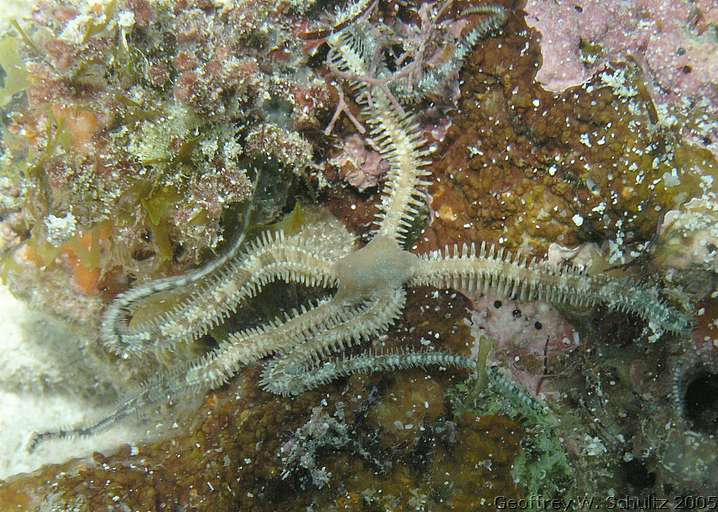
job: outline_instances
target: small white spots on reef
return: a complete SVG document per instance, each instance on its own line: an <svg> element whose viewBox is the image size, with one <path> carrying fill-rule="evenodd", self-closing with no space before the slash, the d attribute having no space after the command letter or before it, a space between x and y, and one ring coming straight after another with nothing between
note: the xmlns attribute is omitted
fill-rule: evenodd
<svg viewBox="0 0 718 512"><path fill-rule="evenodd" d="M580 227L583 223L584 222L584 218L580 215L579 214L575 214L572 218L572 220L576 226Z"/></svg>

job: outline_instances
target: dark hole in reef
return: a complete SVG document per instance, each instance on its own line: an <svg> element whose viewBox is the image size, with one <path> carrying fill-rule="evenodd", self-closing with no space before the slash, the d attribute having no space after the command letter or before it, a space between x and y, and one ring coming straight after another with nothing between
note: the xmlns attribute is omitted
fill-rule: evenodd
<svg viewBox="0 0 718 512"><path fill-rule="evenodd" d="M314 69L319 68L326 64L326 59L329 49L328 44L322 44L314 53L314 54L309 57L308 61L308 65Z"/></svg>
<svg viewBox="0 0 718 512"><path fill-rule="evenodd" d="M384 50L383 54L384 60L388 70L393 73L397 71L400 67L398 62L402 55L405 53L402 45L396 44ZM410 61L402 63L402 67L403 66L407 65Z"/></svg>
<svg viewBox="0 0 718 512"><path fill-rule="evenodd" d="M693 430L709 434L718 432L718 374L705 371L699 374L687 385L684 397L685 411L686 418L690 423Z"/></svg>
<svg viewBox="0 0 718 512"><path fill-rule="evenodd" d="M214 350L219 347L219 342L213 338L209 335L205 335L195 342L195 345L200 349L202 353L205 353Z"/></svg>
<svg viewBox="0 0 718 512"><path fill-rule="evenodd" d="M534 325L535 329L539 330L542 329L542 323L538 321L536 321Z"/></svg>
<svg viewBox="0 0 718 512"><path fill-rule="evenodd" d="M185 245L180 243L173 247L173 260L175 261L179 261L185 256L187 252L187 247L186 249Z"/></svg>
<svg viewBox="0 0 718 512"><path fill-rule="evenodd" d="M517 308L512 311L512 317L516 319L520 318L522 315L522 313L520 309Z"/></svg>
<svg viewBox="0 0 718 512"><path fill-rule="evenodd" d="M650 472L643 462L637 459L635 459L622 464L622 469L624 473L626 481L636 490L651 488L655 485L656 479L656 475L654 472Z"/></svg>
<svg viewBox="0 0 718 512"><path fill-rule="evenodd" d="M603 306L599 306L593 314L593 326L598 337L605 342L615 346L627 345L632 343L641 336L645 323L633 315L622 314L615 311L609 311Z"/></svg>
<svg viewBox="0 0 718 512"><path fill-rule="evenodd" d="M583 7L580 5L575 5L574 7L577 12L579 13L583 13Z"/></svg>
<svg viewBox="0 0 718 512"><path fill-rule="evenodd" d="M154 257L156 253L152 249L143 247L137 249L132 252L132 258L136 261L144 261Z"/></svg>
<svg viewBox="0 0 718 512"><path fill-rule="evenodd" d="M494 305L495 308L498 309L502 307L502 302L500 300L496 300L493 305Z"/></svg>
<svg viewBox="0 0 718 512"><path fill-rule="evenodd" d="M689 65L684 65L681 69L684 74L688 74L692 72L692 67Z"/></svg>

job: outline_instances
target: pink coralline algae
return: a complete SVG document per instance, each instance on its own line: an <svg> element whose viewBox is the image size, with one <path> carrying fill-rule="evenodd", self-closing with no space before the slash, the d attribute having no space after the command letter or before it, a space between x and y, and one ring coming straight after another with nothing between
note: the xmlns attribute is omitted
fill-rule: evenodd
<svg viewBox="0 0 718 512"><path fill-rule="evenodd" d="M714 0L680 1L666 0L557 0L527 0L526 8L528 24L540 32L543 61L536 78L548 90L558 92L586 82L593 74L606 66L609 62L622 61L634 62L641 67L652 86L651 93L656 104L677 105L705 116L718 108L718 91L715 71L718 67L718 46L714 35L718 21L718 2ZM715 126L704 126L710 123L708 116L696 121L702 125L702 131L715 133ZM702 136L703 141L708 145L715 142Z"/></svg>
<svg viewBox="0 0 718 512"><path fill-rule="evenodd" d="M388 171L388 163L382 159L379 153L366 147L362 138L357 135L351 135L344 142L343 149L341 153L330 162L338 167L340 174L345 181L362 192L377 185L379 180Z"/></svg>
<svg viewBox="0 0 718 512"><path fill-rule="evenodd" d="M654 78L664 94L671 98L708 93L715 78L714 71L718 62L718 46L711 38L711 28L718 20L718 4L713 0L703 0L696 2L658 0L606 1L589 0L584 2L568 1L550 2L543 0L529 0L526 6L528 23L542 33L543 64L536 77L548 89L558 91L583 83L608 59L635 59ZM601 45L606 52L593 58L580 55L582 46L587 44Z"/></svg>
<svg viewBox="0 0 718 512"><path fill-rule="evenodd" d="M580 343L580 337L577 330L561 316L555 308L547 304L538 302L519 302L482 295L480 296L464 291L465 295L472 300L471 329L475 339L484 336L478 343L491 339L495 344L492 359L499 361L501 365L510 368L513 378L519 382L531 393L537 395L541 393L551 395L551 387L546 381L551 378L548 369L553 366L559 356L578 347Z"/></svg>

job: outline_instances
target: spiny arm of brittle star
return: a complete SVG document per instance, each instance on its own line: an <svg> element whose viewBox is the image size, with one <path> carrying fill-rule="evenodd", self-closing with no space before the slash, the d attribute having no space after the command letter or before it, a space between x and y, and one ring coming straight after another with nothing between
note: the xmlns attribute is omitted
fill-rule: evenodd
<svg viewBox="0 0 718 512"><path fill-rule="evenodd" d="M602 303L614 310L633 313L646 321L655 334L666 332L683 334L690 331L693 322L690 318L660 299L655 289L642 287L632 279L606 276L590 276L579 270L571 267L558 267L545 261L527 261L525 257L513 258L510 252L504 254L503 248L496 252L495 246L487 247L483 242L478 252L475 244L459 246L454 244L452 251L447 245L442 252L420 255L412 276L406 285L475 290L493 293L505 297L515 297L520 300L536 300L581 307Z"/></svg>
<svg viewBox="0 0 718 512"><path fill-rule="evenodd" d="M413 352L409 351L370 351L359 355L339 358L326 362L308 360L303 367L295 366L287 367L279 378L263 385L267 390L282 395L297 395L307 390L327 384L334 380L359 373L364 374L379 372L390 372L414 368L426 368L430 366L438 366L443 369L451 367L475 370L477 364L475 360L469 357L442 351ZM191 388L180 378L181 372L176 371L156 381L154 385L145 387L143 392L123 402L114 413L89 426L33 434L28 445L28 451L32 452L42 443L54 439L69 439L94 435L109 428L122 419L149 405L165 401L170 397L178 398L190 391L197 391L197 387Z"/></svg>
<svg viewBox="0 0 718 512"><path fill-rule="evenodd" d="M428 188L430 181L423 179L432 175L428 168L430 161L426 159L430 153L426 146L427 142L422 135L419 127L412 116L402 116L397 113L383 93L376 93L374 103L374 114L369 116L368 122L372 127L371 134L384 159L390 163L379 207L380 211L377 215L378 227L375 236L389 236L403 244L407 233L424 203L422 192Z"/></svg>
<svg viewBox="0 0 718 512"><path fill-rule="evenodd" d="M121 420L150 406L172 400L176 401L186 396L198 395L222 385L243 367L251 364L286 347L294 347L321 333L346 322L360 313L360 307L347 305L333 300L328 300L311 307L293 311L282 320L276 319L263 326L232 334L217 350L206 355L198 362L184 365L158 375L143 384L139 392L122 400L111 414L92 424L34 434L28 448L31 452L42 442L55 439L66 439L94 435L111 427Z"/></svg>
<svg viewBox="0 0 718 512"><path fill-rule="evenodd" d="M425 148L426 142L418 125L412 115L405 115L398 111L385 91L378 87L369 87L365 84L353 83L355 93L367 92L372 100L370 104L364 105L363 114L371 126L373 142L390 165L378 215L376 236L388 236L403 244L407 232L418 212L418 208L422 205L421 190L431 183L421 178L430 176L428 156L431 152ZM366 76L369 72L361 46L348 29L329 38L328 41L333 51L332 65L341 71L356 76Z"/></svg>
<svg viewBox="0 0 718 512"><path fill-rule="evenodd" d="M130 415L139 413L142 409L150 405L167 401L173 394L170 384L174 381L168 373L165 377L164 386L145 387L141 392L121 401L112 413L96 422L80 426L63 428L50 431L32 433L26 448L29 453L35 451L40 445L53 440L68 440L93 436L108 429Z"/></svg>
<svg viewBox="0 0 718 512"><path fill-rule="evenodd" d="M330 26L318 28L314 30L299 33L298 35L301 39L308 40L312 40L323 39L342 30L363 16L367 15L377 4L379 0L359 0L351 4L345 9L339 11Z"/></svg>
<svg viewBox="0 0 718 512"><path fill-rule="evenodd" d="M222 268L237 255L241 247L245 242L247 233L246 229L249 224L253 209L251 205L245 211L243 222L244 228L223 255L211 261L197 269L191 270L182 275L159 279L136 286L116 297L106 310L103 318L101 330L102 338L109 347L120 342L131 344L129 337L133 335L132 329L127 326L127 320L123 316L145 300L159 293L173 292L177 290L185 289L205 279ZM121 338L115 343L112 338L116 335Z"/></svg>
<svg viewBox="0 0 718 512"><path fill-rule="evenodd" d="M321 359L382 334L400 317L406 300L406 294L402 287L375 293L355 315L310 339L305 343L287 349L283 347L275 358L267 364L262 373L261 386L268 391L282 395L299 394L294 390L303 387L297 383L302 379L303 369L314 364L318 364Z"/></svg>
<svg viewBox="0 0 718 512"><path fill-rule="evenodd" d="M217 350L208 355L191 369L185 378L187 386L206 386L214 388L227 382L241 367L253 364L266 357L284 351L298 350L300 346L340 325L345 324L362 312L362 304L347 304L346 302L331 299L316 305L310 309L303 308L294 311L283 320L277 319L262 327L232 334L220 346Z"/></svg>
<svg viewBox="0 0 718 512"><path fill-rule="evenodd" d="M165 290L163 281L145 286L141 295L132 290L117 299L104 314L101 333L103 342L113 352L120 354L143 352L151 348L169 349L181 341L193 340L203 335L235 311L240 302L256 295L267 283L278 280L300 283L309 286L335 287L337 281L332 262L315 254L318 250L298 237L287 238L280 232L274 235L266 234L252 244L243 255L225 260L220 268L212 262L217 269L214 273L195 285L191 293L168 311L138 325L131 325L128 316L131 310L142 304L142 299Z"/></svg>
<svg viewBox="0 0 718 512"><path fill-rule="evenodd" d="M440 65L425 72L416 85L406 80L398 81L392 90L401 101L411 103L418 103L428 95L434 93L439 93L442 87L446 85L447 81L457 76L466 58L480 40L502 27L506 22L508 15L507 9L499 5L480 5L465 10L461 13L461 17L479 14L486 14L490 16L481 22L458 41L452 56Z"/></svg>
<svg viewBox="0 0 718 512"><path fill-rule="evenodd" d="M307 390L327 384L335 380L355 374L367 374L381 372L392 372L414 368L420 368L425 369L431 366L437 366L443 369L451 367L468 369L472 371L476 369L476 361L471 358L457 354L441 351L421 351L417 352L401 351L371 351L353 356L341 357L325 362L311 362L302 367L295 367L287 369L291 372L283 377L285 382L281 385L266 385L267 390L283 395L297 395Z"/></svg>
<svg viewBox="0 0 718 512"><path fill-rule="evenodd" d="M190 365L186 364L158 375L143 385L139 392L126 397L119 402L112 413L92 423L49 431L33 433L27 446L27 451L31 453L40 445L53 440L68 440L96 435L112 427L127 417L138 414L150 406L178 400L193 393L205 392L208 388L190 387L185 385L184 376L192 369Z"/></svg>

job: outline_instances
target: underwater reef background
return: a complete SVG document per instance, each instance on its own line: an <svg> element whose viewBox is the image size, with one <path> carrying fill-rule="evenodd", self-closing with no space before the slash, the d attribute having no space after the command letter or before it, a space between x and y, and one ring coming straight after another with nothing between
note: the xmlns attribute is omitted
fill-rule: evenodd
<svg viewBox="0 0 718 512"><path fill-rule="evenodd" d="M653 340L636 318L600 306L584 309L518 302L467 291L410 290L405 313L381 342L388 347L431 347L476 357L478 371L415 370L353 376L288 399L261 390L259 368L247 368L223 387L204 396L132 418L136 436L116 446L0 481L1 510L323 510L386 511L494 510L502 498L656 497L709 496L718 488L718 205L716 201L718 6L711 1L496 1L509 13L503 27L477 43L460 68L432 94L410 106L432 148L426 221L410 229L416 251L427 252L451 243L486 241L613 276L631 276L660 289L665 300L689 312L696 322L692 332ZM172 353L128 360L106 352L97 337L101 312L114 297L139 283L181 274L215 257L238 233L280 228L290 234L312 226L367 238L388 164L355 125L359 110L329 68L322 38L304 36L330 24L334 3L313 0L177 1L122 0L73 2L35 1L31 16L12 21L0 37L2 152L0 159L0 240L2 281L13 294L75 335L34 340L37 349L53 354L48 372L1 372L0 387L48 397L59 394L105 406L157 373L212 350L231 328L252 323L278 309L286 311L317 295L314 289L287 292L275 284L242 313ZM425 35L437 33L448 39L432 56L439 67L475 21L458 15L484 2L378 2L356 19L376 26L385 48L437 43ZM159 300L142 314L161 315L168 306ZM449 16L432 19L427 13L445 5Z"/></svg>

